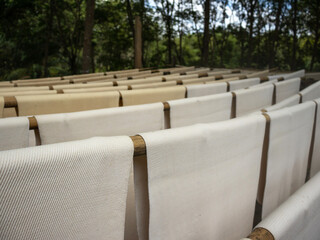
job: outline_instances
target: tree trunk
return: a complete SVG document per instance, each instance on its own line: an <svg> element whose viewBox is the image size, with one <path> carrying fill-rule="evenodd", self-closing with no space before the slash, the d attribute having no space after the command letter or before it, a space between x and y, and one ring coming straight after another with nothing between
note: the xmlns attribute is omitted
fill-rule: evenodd
<svg viewBox="0 0 320 240"><path fill-rule="evenodd" d="M49 47L49 46L51 39L51 35L52 27L53 17L52 13L53 9L52 1L50 0L49 1L49 9L48 9L46 14L47 22L47 26L45 44L44 49L43 68L43 77L47 77L49 76L48 65Z"/></svg>
<svg viewBox="0 0 320 240"><path fill-rule="evenodd" d="M249 31L248 48L248 66L251 66L252 59L253 45L253 34L254 16L254 12L257 1L258 0L251 0L250 2L250 6L248 19L249 23Z"/></svg>
<svg viewBox="0 0 320 240"><path fill-rule="evenodd" d="M319 39L319 31L320 19L319 14L316 14L316 23L314 33L315 31L315 39L313 47L311 63L310 64L310 71L314 70L313 69L313 66L316 58L318 45ZM317 1L317 3L315 7L315 12L318 12L319 10L320 1Z"/></svg>
<svg viewBox="0 0 320 240"><path fill-rule="evenodd" d="M214 60L215 54L215 26L213 26L212 29L212 37L213 35L212 40L212 50L211 55L212 53L212 57L211 60L212 58L212 62L211 64L213 68L215 65L215 58Z"/></svg>
<svg viewBox="0 0 320 240"><path fill-rule="evenodd" d="M318 31L320 30L317 30L317 31L314 44L313 47L312 57L310 65L310 71L314 70L313 69L313 67L315 60L317 52L318 44L319 40L319 36Z"/></svg>
<svg viewBox="0 0 320 240"><path fill-rule="evenodd" d="M192 14L193 18L193 21L195 26L195 30L196 32L198 45L200 50L202 49L201 44L200 36L199 31L197 25L197 20L194 13ZM191 8L192 12L194 11L193 0L191 2Z"/></svg>
<svg viewBox="0 0 320 240"><path fill-rule="evenodd" d="M92 70L90 71L95 72L95 63L94 59L95 53L95 45L93 42L92 44L91 59L92 59L91 64L91 68Z"/></svg>
<svg viewBox="0 0 320 240"><path fill-rule="evenodd" d="M182 39L183 41L183 33L181 30L179 37L179 63L180 65L184 65L183 54Z"/></svg>
<svg viewBox="0 0 320 240"><path fill-rule="evenodd" d="M143 28L145 20L145 16L144 18L145 12L145 2L144 0L140 0L140 15L141 27L142 25L141 30L141 47L142 57L141 55L142 59L142 63L144 66L144 50L145 52L144 45L144 32Z"/></svg>
<svg viewBox="0 0 320 240"><path fill-rule="evenodd" d="M132 10L130 0L126 0L126 7L128 18L128 22L132 33L133 41L134 42L135 35L135 31L133 19Z"/></svg>
<svg viewBox="0 0 320 240"><path fill-rule="evenodd" d="M171 20L170 16L168 16L167 23L167 36L168 34L167 39L168 37L167 41L168 57L168 64L171 65L172 65L172 40L171 42L172 35L171 24Z"/></svg>
<svg viewBox="0 0 320 240"><path fill-rule="evenodd" d="M135 19L135 68L142 68L142 27L141 23L140 16L136 16Z"/></svg>
<svg viewBox="0 0 320 240"><path fill-rule="evenodd" d="M210 0L206 0L205 3L204 13L205 17L204 22L204 32L202 48L202 65L204 66L208 66L209 45L210 37L209 28L210 10Z"/></svg>
<svg viewBox="0 0 320 240"><path fill-rule="evenodd" d="M270 67L275 67L275 58L278 47L279 35L280 23L280 19L282 11L283 5L283 0L279 0L278 3L277 9L276 16L275 28L274 35L272 43L271 55L270 62Z"/></svg>
<svg viewBox="0 0 320 240"><path fill-rule="evenodd" d="M244 42L245 44L245 34L242 27L242 22L243 24L244 18L242 16L241 11L240 13L239 16L240 14L239 21L240 19L239 26L239 30L240 46L240 51L241 49L240 54L240 67L243 67L244 61L245 47Z"/></svg>
<svg viewBox="0 0 320 240"><path fill-rule="evenodd" d="M293 47L292 56L292 61L291 70L295 70L296 68L296 60L297 42L297 0L293 0L293 8L294 14L292 22L293 26L293 44L292 49Z"/></svg>
<svg viewBox="0 0 320 240"><path fill-rule="evenodd" d="M86 0L86 11L85 26L84 37L83 52L83 56L82 69L83 73L87 73L90 72L90 69L92 65L92 61L93 59L91 58L92 54L92 37L94 22L94 18L95 0Z"/></svg>
<svg viewBox="0 0 320 240"><path fill-rule="evenodd" d="M240 65L242 68L244 61L244 57L245 47L244 42L245 42L243 30L241 24L240 25L240 44L241 48L240 61Z"/></svg>

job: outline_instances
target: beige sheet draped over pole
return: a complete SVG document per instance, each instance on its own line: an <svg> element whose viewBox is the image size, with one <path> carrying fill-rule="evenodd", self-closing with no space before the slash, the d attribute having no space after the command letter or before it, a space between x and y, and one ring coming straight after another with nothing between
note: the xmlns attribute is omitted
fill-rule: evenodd
<svg viewBox="0 0 320 240"><path fill-rule="evenodd" d="M199 123L209 123L226 120L230 119L231 115L232 93L225 93L223 94L219 94L208 96L196 97L177 100L169 101L168 102L170 109L170 127L173 128L187 126Z"/></svg>
<svg viewBox="0 0 320 240"><path fill-rule="evenodd" d="M114 87L108 87L90 88L86 88L68 89L61 89L60 92L63 93L78 93L95 92L102 92L113 91L126 90L129 88L126 86L116 86Z"/></svg>
<svg viewBox="0 0 320 240"><path fill-rule="evenodd" d="M100 77L96 77L82 78L75 78L69 79L72 84L72 82L75 83L84 83L96 81L98 82L99 81L111 81L115 78L112 76L98 76Z"/></svg>
<svg viewBox="0 0 320 240"><path fill-rule="evenodd" d="M300 102L300 98L301 98L299 94L296 94L274 105L267 107L261 110L264 112L269 112L281 109L286 107L290 107L296 105L298 105Z"/></svg>
<svg viewBox="0 0 320 240"><path fill-rule="evenodd" d="M4 87L10 87L12 84L13 83L7 82L0 82L0 89Z"/></svg>
<svg viewBox="0 0 320 240"><path fill-rule="evenodd" d="M282 101L287 98L290 97L299 92L300 88L301 79L299 78L296 78L292 79L276 83L275 84L276 100L275 102L277 103Z"/></svg>
<svg viewBox="0 0 320 240"><path fill-rule="evenodd" d="M254 73L252 73L248 74L248 78L263 77L268 76L270 72L269 68L268 70L261 71Z"/></svg>
<svg viewBox="0 0 320 240"><path fill-rule="evenodd" d="M119 92L103 92L101 93L92 93L70 94L49 95L27 96L17 96L16 98L18 106L18 112L19 116L39 115L44 114L57 113L72 112L88 110L97 109L102 108L115 107L119 105Z"/></svg>
<svg viewBox="0 0 320 240"><path fill-rule="evenodd" d="M135 167L135 175L137 210L141 213L138 217L138 231L140 240L149 239L185 240L198 239L238 239L249 234L252 228L255 201L259 176L260 160L265 124L265 119L261 116L247 117L210 124L202 124L150 133L145 133L141 135L146 144L147 159L140 159L139 165ZM143 219L143 209L148 209L148 205L150 210L148 215ZM143 184L143 179L147 176L148 182L147 186ZM148 196L146 201L144 193Z"/></svg>
<svg viewBox="0 0 320 240"><path fill-rule="evenodd" d="M134 105L143 104L147 103L162 102L170 100L185 98L186 92L186 88L183 86L175 86L177 87L164 88L146 89L142 89L131 91L130 90L124 91L120 91L121 97L122 95L123 106L127 106Z"/></svg>
<svg viewBox="0 0 320 240"><path fill-rule="evenodd" d="M124 233L126 201L129 178L134 151L132 140L126 136L107 138L98 138L59 144L55 144L11 151L0 151L1 162L0 166L1 178L0 198L1 212L0 224L1 228L0 239L34 239L124 239Z"/></svg>
<svg viewBox="0 0 320 240"><path fill-rule="evenodd" d="M285 81L287 79L297 78L300 78L305 76L305 70L303 70L305 69L301 70L285 75L284 77Z"/></svg>
<svg viewBox="0 0 320 240"><path fill-rule="evenodd" d="M319 98L320 94L320 81L317 82L313 84L301 91L300 92L300 93L302 97L302 102L304 102L312 100Z"/></svg>
<svg viewBox="0 0 320 240"><path fill-rule="evenodd" d="M55 85L68 84L71 82L68 80L60 80L58 81L52 81L44 82L28 83L16 83L17 87L25 87L30 86L34 87L39 86L44 86Z"/></svg>
<svg viewBox="0 0 320 240"><path fill-rule="evenodd" d="M221 83L197 85L186 85L188 97L197 97L202 96L215 94L227 92L227 85L226 81Z"/></svg>
<svg viewBox="0 0 320 240"><path fill-rule="evenodd" d="M63 77L51 77L47 78L41 78L33 79L13 80L10 82L15 83L27 83L38 82L45 81L43 82L50 81L56 81L63 80Z"/></svg>
<svg viewBox="0 0 320 240"><path fill-rule="evenodd" d="M274 87L273 85L267 85L265 86L260 88L244 89L236 90L234 93L236 105L236 113L235 117L243 116L250 113L257 111L268 106L272 106L272 102Z"/></svg>
<svg viewBox="0 0 320 240"><path fill-rule="evenodd" d="M13 92L18 91L16 92L23 91L42 91L49 90L49 86L39 86L37 87L16 87L4 88L0 88L0 93L7 92Z"/></svg>
<svg viewBox="0 0 320 240"><path fill-rule="evenodd" d="M142 132L146 132L160 130L164 129L164 124L163 103L151 103L153 104L148 104L124 107L122 108L118 107L114 108L102 109L70 113L65 113L35 116L36 121L40 134L41 144L48 144L85 139L96 136L109 136L132 135Z"/></svg>
<svg viewBox="0 0 320 240"><path fill-rule="evenodd" d="M250 79L246 79L239 81L230 81L229 86L230 84L230 91L232 91L240 89L247 88L251 86L257 85L261 82L260 78L248 78Z"/></svg>
<svg viewBox="0 0 320 240"><path fill-rule="evenodd" d="M143 84L157 83L161 83L162 82L162 78L153 78L148 80L144 79L130 80L118 81L116 82L118 86L128 85Z"/></svg>
<svg viewBox="0 0 320 240"><path fill-rule="evenodd" d="M286 201L261 222L260 222L249 236L248 239L257 240L255 239L266 240L300 240L304 239L313 240L318 240L320 235L320 193L319 189L320 181L320 172L296 192Z"/></svg>
<svg viewBox="0 0 320 240"><path fill-rule="evenodd" d="M30 95L46 95L55 94L59 93L55 90L43 90L41 91L23 91L19 92L21 91L9 92L5 92L1 93L0 91L0 96L13 96Z"/></svg>
<svg viewBox="0 0 320 240"><path fill-rule="evenodd" d="M79 83L67 85L56 85L52 86L54 90L65 89L71 89L88 88L105 87L111 87L113 86L113 82L100 82L102 83L97 83L85 84Z"/></svg>
<svg viewBox="0 0 320 240"><path fill-rule="evenodd" d="M129 89L131 86L131 89L140 89L151 88L164 87L168 87L177 85L177 83L175 82L161 82L159 83L154 83L142 84L138 84L128 85Z"/></svg>
<svg viewBox="0 0 320 240"><path fill-rule="evenodd" d="M29 123L28 118L24 118L22 117L20 118L11 118L1 119L0 124L0 151L7 150L22 148L29 147Z"/></svg>
<svg viewBox="0 0 320 240"><path fill-rule="evenodd" d="M300 187L304 184L306 178L311 139L313 127L315 110L315 102L308 102L306 103L283 109L277 111L269 112L265 115L270 120L270 128L267 151L261 169L258 201L262 206L262 220L274 210Z"/></svg>

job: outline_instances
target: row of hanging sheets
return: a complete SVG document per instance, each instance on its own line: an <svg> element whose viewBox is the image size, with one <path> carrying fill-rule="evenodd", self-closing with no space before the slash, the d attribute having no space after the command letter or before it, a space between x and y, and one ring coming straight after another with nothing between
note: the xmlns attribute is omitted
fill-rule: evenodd
<svg viewBox="0 0 320 240"><path fill-rule="evenodd" d="M225 82L216 84L196 85L187 86L188 94L189 98L177 100L170 100L164 103L146 104L128 107L103 109L99 110L60 114L36 115L30 118L9 118L0 122L2 131L0 149L4 150L50 143L75 140L96 136L112 136L124 134L129 135L133 135L139 132L144 132L166 128L184 126L199 123L220 121L247 114L271 105L275 99L283 99L299 92L300 78L291 79L284 81L275 83L272 80L263 84L259 84L259 78L252 79L233 81L229 83L229 90L234 92L226 93L228 86ZM55 105L48 101L41 101L41 105L32 101L24 103L31 112L27 112L25 115L41 114L48 109L52 110L54 105L58 109L62 107L66 110L67 105L74 109L81 103L76 97L75 104L71 101L61 104L58 101ZM154 90L143 90L149 92L149 99L157 101L164 100L168 100L168 91L164 94L158 90L158 95L154 94ZM181 97L185 96L185 87L175 87L172 96L175 97ZM252 86L250 89L240 90L235 89ZM146 99L142 93L137 100ZM138 103L131 99L130 105ZM28 131L35 128L37 128L36 131ZM86 102L94 102L86 99ZM256 101L249 101L254 98ZM34 105L38 106L37 110Z"/></svg>
<svg viewBox="0 0 320 240"><path fill-rule="evenodd" d="M252 116L249 117L239 117L240 118L234 119L235 120L223 121L215 124L202 124L202 125L195 125L190 127L185 127L185 128L176 128L176 129L171 129L166 131L159 131L154 133L141 134L143 139L133 138L135 144L139 144L131 151L132 154L135 154L134 151L137 151L137 148L139 150L139 146L141 148L141 145L144 145L149 150L147 151L148 166L142 166L146 164L146 159L141 161L135 161L135 163L138 162L137 164L134 165L135 178L138 178L134 180L139 183L139 181L142 181L143 179L148 179L147 188L145 189L145 184L141 183L136 186L135 191L137 197L137 193L141 193L142 195L140 196L141 200L136 202L137 209L141 208L141 211L138 210L139 214L137 215L137 222L138 222L137 226L139 227L134 229L138 229L140 239L143 239L143 236L149 236L152 240L154 238L158 239L160 237L163 236L164 233L168 233L168 236L170 239L185 238L184 234L188 234L185 236L193 238L192 236L200 236L202 238L206 236L211 236L211 238L215 239L215 236L219 237L224 235L218 235L223 234L224 230L219 233L219 231L216 231L217 229L214 230L212 234L216 234L216 235L211 235L211 229L213 226L207 228L203 228L206 222L206 224L212 224L212 222L209 222L201 220L205 220L205 219L210 220L210 213L215 209L212 206L208 209L208 214L205 214L197 220L199 229L197 227L195 229L189 228L184 229L185 231L178 232L179 225L177 225L172 229L166 229L166 230L162 229L162 227L166 228L171 226L162 226L161 229L159 228L158 224L153 225L151 223L152 219L155 221L159 221L162 222L164 219L159 218L155 216L159 216L157 214L163 214L165 213L161 213L161 211L157 213L157 208L159 208L159 205L162 201L164 205L166 202L165 199L157 199L157 198L153 198L157 196L157 194L155 196L153 194L150 194L150 190L151 192L154 192L154 190L157 192L159 191L159 189L155 188L155 189L151 188L151 186L157 186L157 184L154 185L151 180L153 179L149 176L152 175L152 169L160 171L160 172L154 172L154 173L160 174L160 176L156 177L157 181L159 180L158 177L164 177L164 175L161 174L161 171L164 171L165 174L165 178L161 180L160 182L164 184L168 184L171 185L171 183L165 183L168 176L171 180L170 171L173 171L171 173L175 175L176 174L181 177L177 177L176 181L179 181L175 183L179 185L180 182L181 184L186 184L180 181L178 178L182 177L184 179L183 174L185 174L186 177L186 182L188 182L188 178L191 177L189 180L191 180L190 184L188 184L185 186L188 189L192 191L196 191L192 188L192 186L189 186L195 178L198 179L199 181L197 185L199 184L203 187L205 186L200 184L200 182L206 181L211 179L207 179L205 172L210 169L213 171L212 166L207 169L207 167L201 168L201 164L207 165L206 164L217 164L218 162L215 163L210 161L208 162L208 159L205 158L209 156L217 156L217 161L222 161L225 162L225 160L222 160L226 158L231 157L231 160L234 156L232 157L232 152L231 155L229 156L229 153L227 154L226 153L220 152L218 145L217 148L214 149L208 148L207 150L205 146L207 142L209 144L209 141L212 136L211 135L215 135L215 138L219 138L215 139L219 141L218 139L223 140L225 138L225 140L230 139L228 138L228 131L230 136L233 136L234 133L230 130L235 129L234 131L241 131L239 132L240 136L237 136L235 140L242 136L243 138L244 134L249 134L252 133L253 137L248 138L248 141L253 141L254 144L257 144L255 148L255 153L257 154L259 151L256 151L258 148L265 146L265 140L259 142L258 138L261 136L264 137L266 134L266 127L267 126L268 120L266 117L261 116L259 114L252 114ZM25 236L26 231L31 231L30 234L40 234L39 236L45 237L45 236L50 236L46 234L58 234L58 235L52 235L52 236L57 236L59 238L66 235L63 234L70 234L70 231L73 232L75 229L73 229L67 226L62 227L61 226L52 227L52 231L42 231L40 230L35 232L29 229L28 226L22 224L20 233L19 231L17 233L12 233L9 228L9 230L6 227L5 230L2 232L7 235L2 235L7 237L14 237L15 238L19 237L19 234L22 234L21 236ZM219 158L219 155L213 154L213 155L207 153L203 157L199 157L203 159L203 161L198 162L198 160L195 163L188 163L188 161L186 162L187 167L186 170L180 169L178 166L179 164L175 163L175 161L181 161L181 159L184 159L177 156L179 150L186 150L189 149L191 151L191 153L187 151L183 151L184 153L180 153L190 157L190 161L193 158L193 161L195 160L195 156L199 155L201 156L202 152L204 152L213 150L213 151L217 151L220 152L221 158ZM161 141L160 142L162 134L164 136L164 139L170 140L170 136L172 135L173 138L172 141L177 141L179 139L181 140L180 137L186 142L186 144L192 144L193 147L194 143L192 139L190 140L190 137L195 137L196 140L196 136L200 137L198 147L195 147L188 148L182 141L181 144L170 144L170 142L164 141L165 145L161 146ZM175 156L174 159L171 160L176 160L172 162L173 166L169 167L170 170L168 173L168 169L162 169L162 167L157 166L157 164L165 164L166 165L165 160L161 160L160 162L157 158L160 157L161 159L167 159L169 161L170 160L165 157L158 156L159 154L163 152L163 154L170 154L165 156L170 157ZM296 110L301 115L307 116L308 111L306 109L308 109L310 114L313 111L311 109L313 105L311 105L313 103L309 102L305 104L298 105L291 108L298 107L300 109ZM203 200L203 198L198 198L201 194L204 194L201 189L198 190L200 195L195 194L195 196L190 196L192 199L188 199L193 201L186 202L186 206L181 206L181 209L178 210L184 212L184 207L189 208L188 204L191 204L194 207L193 205L196 204L197 205L197 200ZM97 144L97 149L94 151L98 150L99 143L97 142L109 139L110 140L111 138L98 138L98 139L84 140L84 141L60 144L60 146L65 146L66 148L63 149L69 149L69 147L64 145L72 144L76 144L93 141ZM314 96L318 90L315 89L306 89L305 91L307 94L306 97L303 95L304 93L302 92L299 95L300 96L299 102L304 100L303 99L312 98L310 97L313 94ZM199 172L193 174L197 175L192 175L190 171L191 169L188 170L188 165L191 164L189 167L191 167L192 164L196 164L195 166L197 166L204 171L203 174L199 175ZM38 150L43 149L43 153L47 153L48 151L45 149L45 147L53 147L53 149L58 146L57 145L48 145L48 146L38 147L36 151L35 148L27 148L25 150L29 150L29 152L31 154ZM150 214L144 212L146 209L144 203L146 203L146 200L150 206L149 206L150 212L155 213L153 215L155 218L151 218L151 215L149 217L145 218L144 214ZM89 231L84 231L84 232L78 229L76 229L77 234L99 234L99 231L94 231L94 233L90 232L92 229L89 227L85 229ZM154 135L156 139L158 139L160 141L159 144L155 144L155 146L158 146L161 149L161 147L167 148L167 151L165 151L165 149L163 149L164 151L159 151L159 149L157 149L157 147L154 148L154 144L152 143L152 140ZM49 224L48 219L40 219L45 216L40 216L41 214L35 216L34 220L37 221L43 220L44 222L41 222L42 224L39 224L43 226L47 226L45 224L46 221ZM8 152L3 152L4 155L4 159L10 159L10 152L15 152L12 154L17 155L19 151L23 150L8 151ZM48 166L46 164L40 169L31 169L31 170L40 171L47 171ZM12 219L19 221L19 217L15 216L13 217L10 213L11 211L7 211L9 215L6 215L6 217L12 217ZM148 229L146 227L138 223L144 223L145 221L148 218L150 222L148 224ZM197 216L199 209L193 209L194 211L189 211L188 214L192 215L197 212L197 214L193 216ZM114 139L112 138L113 143L116 143L117 146L117 141L114 140L115 138L119 138L120 142L125 142L126 140L120 139L121 137L115 137ZM108 209L106 209L106 205L100 202L102 204L100 207L104 208L103 211L105 211L110 214L113 214L108 212ZM136 157L141 158L146 158L145 154L139 154L139 151ZM217 133L220 133L220 137L219 134L210 134L211 126L213 131L218 131ZM153 156L156 157L156 165L152 168L153 165L152 164L154 161L152 159ZM6 205L5 209L10 209L10 207L16 207L18 206L14 204L9 206ZM190 130L190 134L192 134L189 137L185 138L183 133L185 132L186 135ZM147 189L147 194L149 197L147 199L142 199L141 196L145 196L146 190ZM106 224L106 222L103 222L103 219L98 219L99 223L96 224ZM183 226L187 227L188 221L184 221L181 227L183 228ZM71 156L69 153L70 158L77 158L78 159L81 155L76 154L77 156ZM219 144L221 148L223 145L226 145L226 142L221 141L221 144ZM178 197L180 193L182 198L183 192L180 191L176 192ZM59 193L53 195L58 198L62 196L63 197L63 194L60 196ZM80 149L71 147L72 150L77 152ZM58 222L63 223L58 221L59 216L56 216L56 219L52 219L53 221L57 220L56 224ZM173 215L177 214L176 217L180 216L178 212L172 212ZM8 176L10 181L10 173L11 171L4 171L9 174L6 177ZM235 150L240 151L242 149L240 147L241 144ZM41 159L40 162L35 161L33 164L40 164L41 165ZM61 177L64 178L64 177L69 177L67 175L63 175L67 173L61 173L63 176ZM56 151L51 152L54 155L51 157L56 158L55 154ZM70 160L71 162L67 163L63 160L64 163L67 164L66 166L75 160ZM156 202L160 200L159 204L151 204L152 202ZM8 167L6 166L6 160L3 161L4 164L1 166ZM76 228L82 228L81 224L77 225ZM186 201L188 198L187 196L183 197L184 201ZM171 111L172 106L175 106L171 104L170 106L170 113L173 113ZM214 218L217 218L217 215L214 214L211 216L211 218L214 216ZM112 231L110 234L116 234L117 231ZM259 171L256 171L255 174L258 175L259 178ZM87 199L84 199L82 203L85 204ZM256 162L256 165L260 164L260 160ZM54 184L50 183L50 176L48 180L48 184ZM97 204L96 210L99 209L99 204ZM115 235L113 235L109 238L114 239ZM32 204L32 195L30 200L30 204ZM171 217L168 218L174 221L174 215L172 219ZM145 140L148 139L148 136L151 137L151 140ZM72 182L70 182L69 188L72 185L73 188ZM171 210L176 208L171 209L170 204L166 208L169 207ZM116 212L118 214L121 213L121 210ZM249 129L245 128L245 126L249 127L252 126ZM85 143L84 145L89 146L90 144ZM132 157L130 153L131 162L132 165ZM223 223L222 219L219 220L220 223ZM131 148L133 148L132 143L127 145L131 145ZM174 152L177 151L177 154L170 152L173 151ZM41 174L38 177L45 177ZM261 87L264 88L265 86L259 86L258 89ZM108 190L110 186L105 186ZM126 153L130 152L127 148ZM79 216L79 219L76 220L81 220L81 216ZM180 135L176 133L179 132L182 133ZM36 184L37 180L35 179L35 182L32 182ZM97 183L94 184L95 186L100 184ZM232 199L235 200L232 197L230 198L230 202ZM234 233L231 234L236 234L237 231L234 231ZM87 188L88 186L82 186L82 187ZM171 192L173 195L174 191L168 191ZM161 198L165 196L162 196L162 193L161 196L158 196ZM4 200L5 203L10 201ZM226 134L224 136L221 136L221 134ZM90 148L90 151L92 151L92 146ZM44 157L44 155L40 157L40 159ZM12 161L13 165L11 165L9 167L15 165ZM144 175L147 174L148 176L147 178ZM30 224L34 224L34 222L30 222ZM203 151L201 150L203 146L204 147ZM27 172L29 177L30 172ZM72 202L72 197L69 199ZM127 209L130 204L127 204ZM152 230L152 225L155 229ZM69 169L70 171L74 171L72 169ZM30 190L34 188L31 186ZM128 211L127 211L127 219L128 217ZM255 128L252 128L253 125L255 126ZM243 155L246 151L242 152ZM110 203L112 205L113 202L109 199L112 203ZM82 217L87 217L87 215L83 216ZM191 221L193 224L194 219ZM293 114L289 110L290 114ZM226 129L222 128L226 126ZM245 144L245 141L243 141L243 144ZM148 142L150 142L150 148ZM158 167L160 167L160 169L157 170ZM54 170L51 172L54 174ZM172 178L176 178L173 175ZM46 196L45 192L43 196ZM170 196L168 198L172 200ZM196 199L193 199L193 197L196 197ZM247 216L250 218L250 214ZM171 225L172 228L174 225L168 224ZM224 229L219 227L218 229ZM79 237L79 235L76 236L76 238ZM93 235L98 237L99 235ZM110 174L108 176L105 177L110 177ZM173 205L176 203L172 202ZM273 85L273 90L274 90L274 85ZM249 89L247 91L253 90ZM169 138L167 138L167 133ZM119 148L121 144L119 143ZM153 150L155 150L155 152L153 153ZM101 157L100 154L98 158ZM73 178L74 181L76 177ZM30 184L32 184L30 179ZM217 204L219 199L217 199ZM93 214L91 217L97 213ZM162 230L165 231L161 233ZM254 159L257 159L255 156ZM187 197L185 200L184 197ZM213 198L210 201L215 199ZM180 200L176 199L179 202ZM204 209L202 206L201 209ZM167 214L164 215L167 217ZM239 125L239 129L237 127ZM226 129L230 129L228 131ZM158 136L157 134L161 134ZM9 155L5 155L5 154L9 154ZM207 174L211 171L207 172ZM67 172L71 174L71 172ZM31 174L30 176L34 176ZM262 181L258 179L258 181ZM54 191L50 193L54 193ZM119 225L121 229L121 225ZM126 229L126 233L128 230ZM123 231L119 231L123 233ZM179 234L183 234L180 236ZM189 138L190 142L188 141ZM241 209L244 210L245 208ZM315 86L312 87L315 88ZM222 94L219 94L217 96ZM304 96L301 98L301 96ZM274 97L271 98L274 99ZM277 104L273 106L276 106ZM315 106L313 110L315 109ZM231 137L231 140L233 137ZM202 141L205 140L205 142ZM306 144L308 141L306 141ZM309 145L312 143L309 143ZM182 147L184 145L185 147ZM244 149L247 149L244 147ZM97 154L99 151L97 151ZM249 154L250 151L247 154ZM117 158L117 156L114 157ZM253 161L253 158L251 159ZM229 162L226 160L226 162ZM200 164L199 166L197 164ZM224 167L221 165L221 167ZM89 167L86 165L86 167ZM23 188L27 186L22 187ZM191 187L190 189L188 187ZM18 188L18 190L21 188ZM251 188L251 191L253 188ZM13 191L10 191L12 193ZM207 193L205 195L210 193ZM7 196L6 193L5 196ZM10 195L14 197L13 195ZM206 201L202 203L205 203ZM155 208L152 205L155 206ZM160 207L160 209L163 209ZM167 220L164 221L167 222ZM245 228L242 228L242 230ZM232 235L230 235L230 238ZM243 134L240 133L242 132ZM145 143L145 144L140 143ZM86 156L88 157L89 155ZM24 160L19 160L24 161ZM188 175L191 174L190 176ZM10 190L10 189L5 189ZM210 231L208 232L209 229ZM170 234L172 233L173 235ZM45 235L40 235L45 234ZM261 155L261 151L260 152ZM80 168L78 170L80 170ZM112 186L111 187L113 189Z"/></svg>
<svg viewBox="0 0 320 240"><path fill-rule="evenodd" d="M142 88L150 87L152 89L148 89L120 90L121 87L110 87L117 88L116 92L114 88L107 92L105 89L85 88L85 91L89 90L89 92L83 92L60 94L55 94L59 91L62 93L67 90L50 90L54 94L44 94L42 90L30 90L29 88L23 91L11 92L7 92L11 89L21 89L19 88L0 88L0 116L4 117L23 116L31 115L80 111L103 108L121 106L125 106L137 104L156 102L163 100L171 100L188 96L195 96L195 92L180 86L161 88L163 83L157 84L147 83L149 84L143 84ZM258 78L252 78L255 75L264 75L266 71L246 75L251 78L241 82L232 82L239 79L239 77L228 77L222 80L215 80L217 76L210 77L204 82L202 78L194 79L181 80L185 85L198 83L201 79L201 83L216 84L215 86L207 87L208 93L212 93L225 91L223 88L227 85L227 91L255 84L259 82ZM303 70L293 74L287 74L287 78L305 75ZM276 77L260 77L260 83L274 79ZM71 90L84 90L83 89L68 89ZM85 86L91 84L79 84ZM212 88L217 89L213 92ZM69 86L73 87L74 83ZM182 93L184 90L184 96Z"/></svg>
<svg viewBox="0 0 320 240"><path fill-rule="evenodd" d="M176 79L189 77L189 79L180 80L168 82L163 82L163 77L134 80L118 82L97 83L85 84L76 84L48 86L26 87L20 87L0 88L0 96L5 97L0 102L5 102L5 109L0 111L0 117L3 110L4 117L11 117L23 114L23 111L18 113L17 101L24 102L37 101L42 102L49 101L53 108L46 108L47 110L52 109L48 113L52 113L63 110L54 108L54 105L62 105L62 103L70 103L71 107L66 107L65 112L74 111L78 111L116 106L118 105L122 106L122 96L119 90L153 88L158 87L165 87L184 84L190 84L193 82L199 82L199 77L191 79L199 75L197 74L190 74L186 76L174 75L169 77ZM227 69L226 71L220 72L213 71L215 75L204 79L206 80L201 82L213 81L218 78L226 78L230 79L230 75L235 79L240 79L241 76L235 77L235 74L221 75L216 75L219 73L224 73L235 72ZM127 85L137 82L143 81L146 84L139 84ZM85 104L85 103L88 98L96 100ZM184 72L184 74L202 71L202 70ZM80 104L71 103L72 99L75 101L80 102ZM56 88L56 90L48 90L48 88ZM158 90L158 96L163 91ZM20 108L23 108L23 104L20 102ZM139 92L134 90L135 94L139 94ZM67 93L62 96L60 94L62 93ZM211 74L206 71L206 75ZM123 86L118 86L118 84L123 84ZM112 87L113 84L117 85ZM124 91L125 94L128 91ZM58 94L61 96L56 96Z"/></svg>

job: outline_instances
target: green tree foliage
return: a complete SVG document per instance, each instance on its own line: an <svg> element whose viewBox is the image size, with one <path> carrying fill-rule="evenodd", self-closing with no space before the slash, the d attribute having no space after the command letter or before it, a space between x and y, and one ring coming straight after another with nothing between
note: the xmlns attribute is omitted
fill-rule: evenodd
<svg viewBox="0 0 320 240"><path fill-rule="evenodd" d="M248 1L222 0L210 1L210 11L206 13L209 18L209 27L205 23L205 0L95 0L95 7L92 40L92 69L99 71L116 70L134 68L134 16L140 15L143 25L143 67L161 67L174 64L219 67L252 67L257 68L276 67L286 70L292 70L304 68L311 71L320 71L320 0L252 0ZM9 80L18 78L56 76L82 72L84 37L85 32L86 0L0 0L0 80ZM209 40L209 47L202 45Z"/></svg>

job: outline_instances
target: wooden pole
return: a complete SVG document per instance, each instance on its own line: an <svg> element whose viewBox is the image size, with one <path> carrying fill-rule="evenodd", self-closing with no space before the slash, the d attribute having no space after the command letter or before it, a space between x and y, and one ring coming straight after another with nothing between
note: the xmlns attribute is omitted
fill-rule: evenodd
<svg viewBox="0 0 320 240"><path fill-rule="evenodd" d="M142 65L142 27L141 23L140 16L135 16L135 40L134 38L135 44L135 68L140 68L144 67Z"/></svg>

